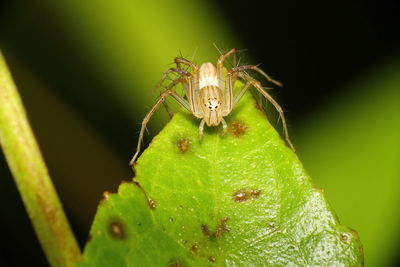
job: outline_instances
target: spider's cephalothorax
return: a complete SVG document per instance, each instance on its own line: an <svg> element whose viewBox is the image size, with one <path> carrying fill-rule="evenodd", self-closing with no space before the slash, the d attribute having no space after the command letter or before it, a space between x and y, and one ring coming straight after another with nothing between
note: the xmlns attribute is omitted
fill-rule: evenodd
<svg viewBox="0 0 400 267"><path fill-rule="evenodd" d="M165 100L167 96L171 96L183 107L188 111L201 120L199 127L199 138L202 139L204 127L204 123L208 126L217 126L221 123L225 133L227 129L227 125L223 117L227 116L237 104L248 89L252 86L268 100L272 103L279 113L282 120L286 141L294 151L294 148L289 138L286 123L282 109L279 105L264 89L258 81L245 72L251 70L258 72L265 77L268 81L280 86L281 84L271 78L263 71L255 65L246 65L234 67L226 70L224 66L224 62L226 58L236 53L236 49L233 48L225 54L221 55L218 60L216 65L209 63L203 63L199 69L195 63L183 58L175 58L176 68L171 68L166 71L159 84L165 81L171 73L176 73L179 77L172 79L171 82L161 94L158 100L143 120L136 152L130 163L133 164L139 154L145 128L149 120L154 113ZM236 79L244 80L244 84L240 90L233 96L233 90ZM185 96L178 95L173 89L178 84L182 84L185 91ZM182 65L186 65L191 71L181 68Z"/></svg>

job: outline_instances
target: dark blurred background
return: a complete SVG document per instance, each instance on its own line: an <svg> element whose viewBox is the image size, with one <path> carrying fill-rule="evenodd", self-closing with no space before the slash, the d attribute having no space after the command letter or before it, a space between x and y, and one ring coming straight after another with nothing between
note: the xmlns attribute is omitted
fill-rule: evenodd
<svg viewBox="0 0 400 267"><path fill-rule="evenodd" d="M190 59L197 50L194 60L198 63L216 60L219 54L213 43L224 51L232 47L242 49L243 62L256 64L285 85L270 91L285 109L290 126L290 132L300 158L317 186L326 188L327 198L344 224L358 230L365 249L366 266L395 266L398 262L400 216L398 210L400 182L400 62L399 11L395 1L235 1L185 1L181 0L141 2L124 0L104 3L99 1L17 1L3 1L0 5L0 45L19 89L52 177L79 243L83 247L103 191L116 191L121 180L129 180L133 175L127 163L133 154L141 121L158 95L149 93L175 57L181 54ZM0 253L0 266L47 266L46 260L32 229L4 157L0 154L0 205L3 248ZM162 110L153 119L149 128L152 136L167 122L166 116Z"/></svg>

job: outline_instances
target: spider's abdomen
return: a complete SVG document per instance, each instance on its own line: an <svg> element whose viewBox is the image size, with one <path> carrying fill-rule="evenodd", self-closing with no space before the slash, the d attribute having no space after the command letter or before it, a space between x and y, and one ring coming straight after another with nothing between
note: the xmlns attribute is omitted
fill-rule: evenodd
<svg viewBox="0 0 400 267"><path fill-rule="evenodd" d="M200 68L199 71L199 88L201 89L208 86L218 86L218 75L216 67L211 63L207 62L209 63L203 63Z"/></svg>
<svg viewBox="0 0 400 267"><path fill-rule="evenodd" d="M218 126L222 118L222 100L221 102L222 96L222 92L219 87L215 86L204 86L200 91L200 103L203 113L203 118L208 126Z"/></svg>

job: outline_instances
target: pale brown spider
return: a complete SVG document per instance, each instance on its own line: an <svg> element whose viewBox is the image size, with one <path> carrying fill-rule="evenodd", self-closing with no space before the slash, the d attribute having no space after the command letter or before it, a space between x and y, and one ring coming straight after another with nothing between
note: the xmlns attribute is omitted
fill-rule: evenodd
<svg viewBox="0 0 400 267"><path fill-rule="evenodd" d="M218 126L221 122L225 134L227 130L227 124L223 117L227 116L237 104L248 89L252 86L268 100L272 103L279 113L283 124L285 139L293 151L294 147L289 139L287 127L283 111L279 104L268 94L257 80L253 78L244 71L249 70L253 70L264 76L269 81L279 86L283 85L279 82L274 80L263 71L255 65L246 65L235 67L225 71L224 62L228 57L236 53L235 47L225 54L220 56L215 67L211 62L203 63L200 68L192 62L186 59L179 57L175 58L176 68L172 68L168 69L162 78L160 84L172 73L178 74L179 78L174 79L161 94L158 100L145 117L142 123L136 152L130 162L133 165L139 154L145 128L151 117L165 100L167 96L171 96L183 107L188 111L201 120L199 127L199 138L202 139L203 135L204 123L208 126ZM239 77L246 82L236 95L233 96L234 83ZM171 89L181 82L184 87L186 99L176 93ZM192 72L182 69L181 64L186 65L193 70Z"/></svg>

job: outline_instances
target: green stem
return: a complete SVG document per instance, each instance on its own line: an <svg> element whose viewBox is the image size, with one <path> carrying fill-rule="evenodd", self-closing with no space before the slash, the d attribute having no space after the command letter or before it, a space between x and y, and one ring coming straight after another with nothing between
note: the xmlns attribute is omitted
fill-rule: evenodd
<svg viewBox="0 0 400 267"><path fill-rule="evenodd" d="M81 260L81 253L64 213L60 202L49 175L37 143L35 139L28 121L25 110L3 56L0 50L0 142L9 166L13 175L21 196L39 240L48 260L52 266L69 266L73 265Z"/></svg>

